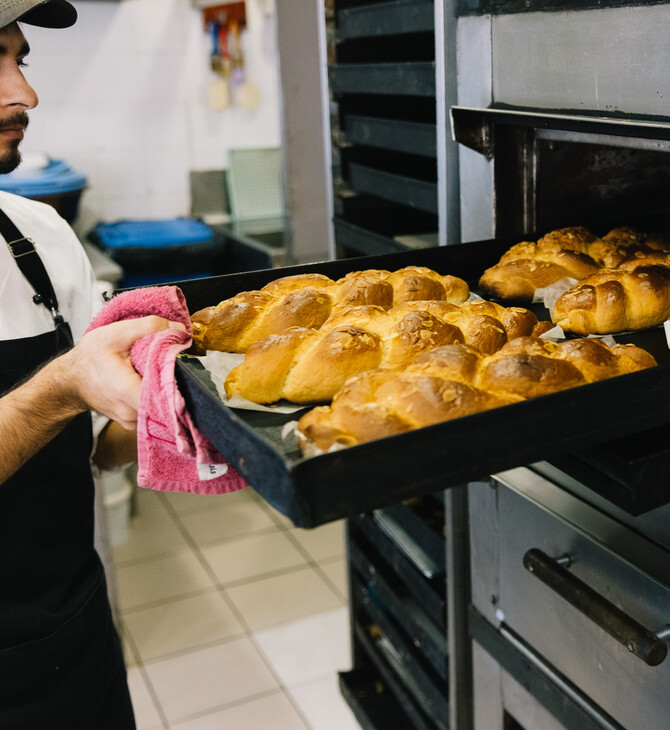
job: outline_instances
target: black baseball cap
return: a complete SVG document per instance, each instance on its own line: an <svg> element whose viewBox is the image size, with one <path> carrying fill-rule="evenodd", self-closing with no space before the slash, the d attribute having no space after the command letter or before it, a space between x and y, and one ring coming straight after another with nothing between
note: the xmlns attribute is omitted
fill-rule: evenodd
<svg viewBox="0 0 670 730"><path fill-rule="evenodd" d="M38 26L52 28L64 28L72 26L77 20L77 10L66 0L0 0L0 27L4 27L16 21Z"/></svg>

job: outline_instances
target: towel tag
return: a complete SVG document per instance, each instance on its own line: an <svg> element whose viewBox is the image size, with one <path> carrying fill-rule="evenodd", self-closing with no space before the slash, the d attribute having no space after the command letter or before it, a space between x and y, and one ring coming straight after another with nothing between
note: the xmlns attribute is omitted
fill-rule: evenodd
<svg viewBox="0 0 670 730"><path fill-rule="evenodd" d="M224 475L228 472L228 464L199 464L197 466L198 476L201 481L208 481Z"/></svg>

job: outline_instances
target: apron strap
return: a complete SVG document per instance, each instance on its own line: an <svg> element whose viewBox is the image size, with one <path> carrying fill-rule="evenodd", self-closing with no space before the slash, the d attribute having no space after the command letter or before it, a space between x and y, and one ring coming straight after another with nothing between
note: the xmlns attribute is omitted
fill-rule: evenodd
<svg viewBox="0 0 670 730"><path fill-rule="evenodd" d="M44 265L35 248L33 241L22 234L8 216L0 208L0 233L7 243L9 250L17 265L36 293L32 300L37 304L43 304L50 312L59 334L64 336L66 346L73 346L73 340L69 325L60 313L58 302L53 286Z"/></svg>

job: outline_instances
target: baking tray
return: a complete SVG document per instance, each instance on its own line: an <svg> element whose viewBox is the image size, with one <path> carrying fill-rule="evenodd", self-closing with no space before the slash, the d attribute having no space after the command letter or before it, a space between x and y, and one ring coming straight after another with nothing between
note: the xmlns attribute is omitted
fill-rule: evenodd
<svg viewBox="0 0 670 730"><path fill-rule="evenodd" d="M177 380L196 425L266 501L301 527L312 527L475 480L503 470L579 452L583 456L590 448L670 424L670 356L661 327L624 338L650 350L659 363L658 367L575 388L317 456L302 457L293 438L282 438L285 424L301 416L231 410L222 404L206 370L195 358L179 358L176 370ZM370 257L364 257L179 282L192 312L245 290L256 289L279 276L318 271L335 279L350 271L371 268L394 270L412 264L460 276L472 283L510 246L510 240L491 240ZM630 483L630 488L645 495L647 508L659 507L670 499L656 479L635 477L645 460L639 457L633 475L613 462L598 491L626 510L626 503L618 504L616 491L607 489L609 483ZM660 464L666 450L653 456Z"/></svg>
<svg viewBox="0 0 670 730"><path fill-rule="evenodd" d="M337 37L338 41L422 32L429 32L434 30L434 6L432 0L393 0L389 2L377 2L371 5L340 9L336 15Z"/></svg>
<svg viewBox="0 0 670 730"><path fill-rule="evenodd" d="M351 162L348 166L350 184L355 191L371 194L399 204L417 208L428 213L437 214L437 183L410 177L379 169L367 165Z"/></svg>
<svg viewBox="0 0 670 730"><path fill-rule="evenodd" d="M356 63L333 65L328 68L329 83L332 93L336 95L349 94L371 94L434 97L436 92L435 81L435 63L431 61L410 61L406 62Z"/></svg>
<svg viewBox="0 0 670 730"><path fill-rule="evenodd" d="M360 114L348 114L343 114L342 126L347 143L370 146L396 152L401 152L434 158L437 156L436 125L423 122L368 116Z"/></svg>

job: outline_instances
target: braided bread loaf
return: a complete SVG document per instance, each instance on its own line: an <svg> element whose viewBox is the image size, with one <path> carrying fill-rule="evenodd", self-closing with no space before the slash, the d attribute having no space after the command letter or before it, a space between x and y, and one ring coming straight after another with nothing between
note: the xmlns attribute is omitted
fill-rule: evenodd
<svg viewBox="0 0 670 730"><path fill-rule="evenodd" d="M555 230L534 242L522 242L513 246L503 255L498 263L484 272L479 282L480 287L489 295L504 300L530 301L536 289L545 287L565 277L581 280L598 272L602 267L613 268L636 252L670 251L670 242L661 237L642 234L628 227L615 228L601 238L581 226Z"/></svg>
<svg viewBox="0 0 670 730"><path fill-rule="evenodd" d="M348 380L329 406L317 406L299 420L296 432L301 449L306 453L312 448L326 450L368 441L588 383L654 366L656 362L647 352L632 345L615 345L611 349L596 339L580 339L555 343L532 337L521 337L510 341L494 354L484 355L468 345L456 344L441 347L421 355L402 370L380 369L363 373Z"/></svg>
<svg viewBox="0 0 670 730"><path fill-rule="evenodd" d="M458 277L441 275L425 267L408 266L398 271L370 270L353 272L336 281L320 274L303 274L279 278L256 291L248 291L194 313L191 318L193 335L192 352L203 355L207 350L242 353L253 343L292 327L319 328L335 312L357 305L374 305L386 310L400 303L418 300L434 300L458 303L466 301L470 293L467 283Z"/></svg>
<svg viewBox="0 0 670 730"><path fill-rule="evenodd" d="M225 385L227 396L237 395L256 403L270 403L283 399L298 403L329 401L348 378L355 374L380 367L401 369L420 353L451 343L467 343L484 352L496 352L510 337L542 333L552 326L547 322L539 323L533 312L520 308L506 308L491 302L468 302L458 305L443 301L407 302L387 311L378 306L366 305L337 310L320 329L291 328L252 344L246 352L244 361L229 373Z"/></svg>
<svg viewBox="0 0 670 730"><path fill-rule="evenodd" d="M649 328L659 324L670 317L670 267L655 265L639 265L631 259L630 268L604 269L580 282L559 297L552 310L552 320L565 331L580 334L604 334Z"/></svg>

